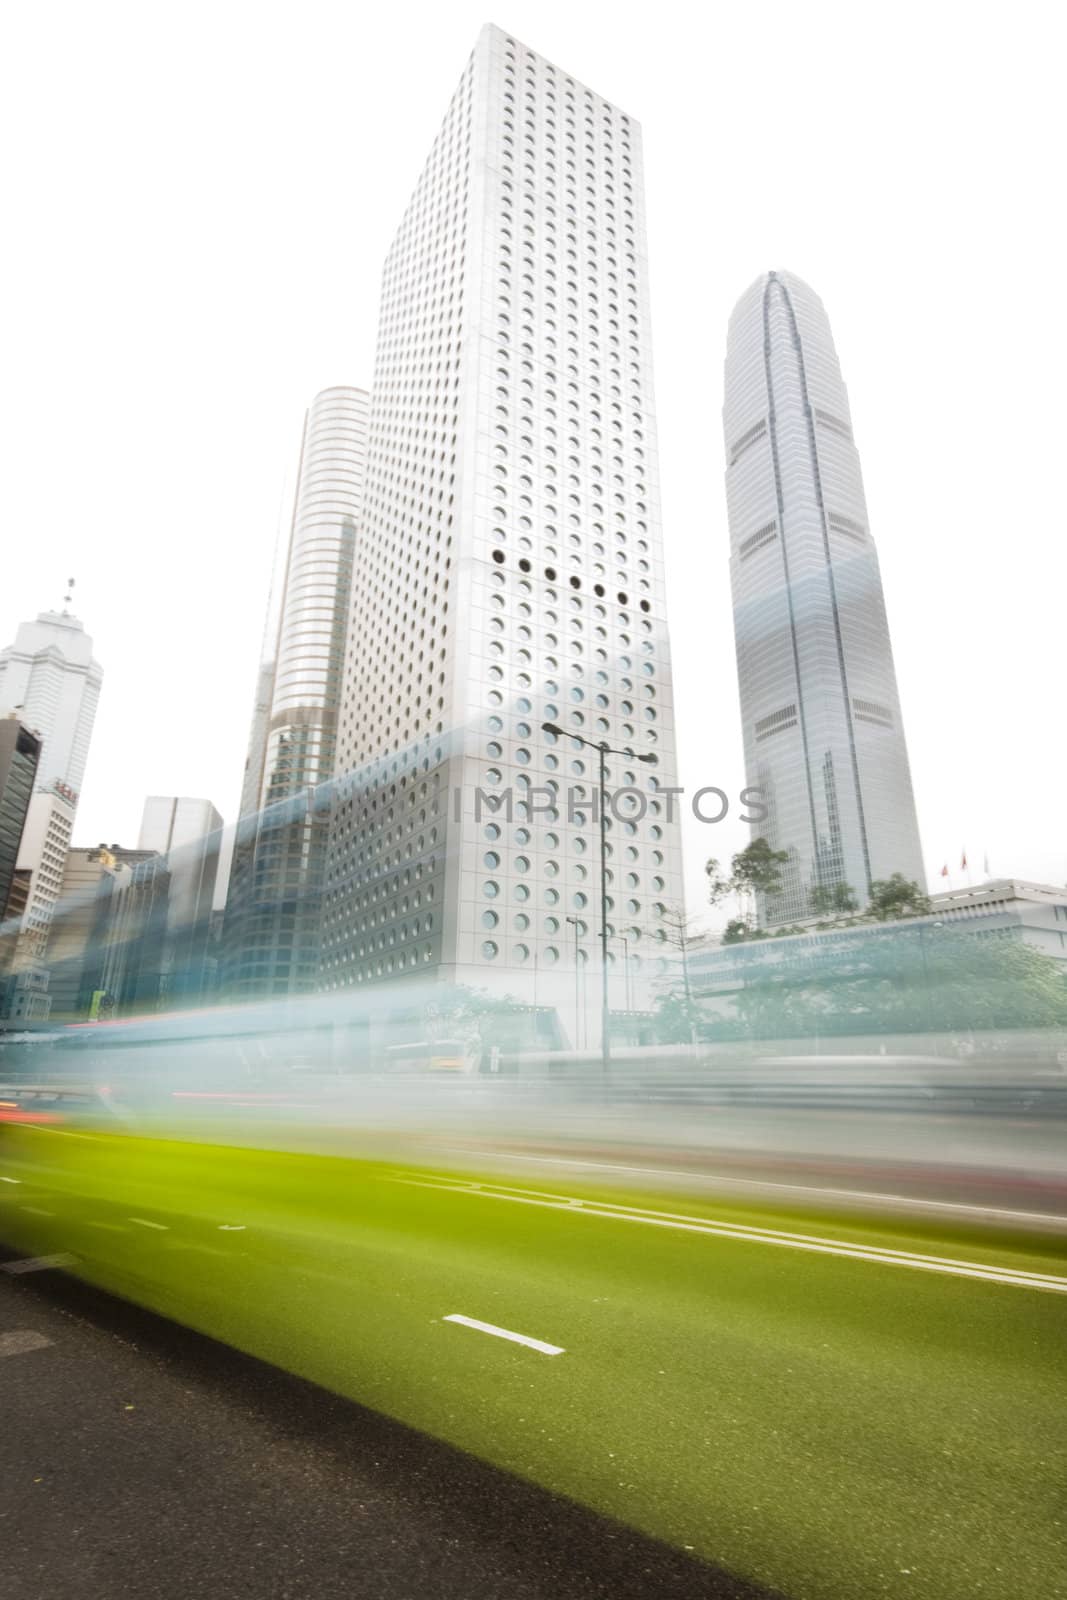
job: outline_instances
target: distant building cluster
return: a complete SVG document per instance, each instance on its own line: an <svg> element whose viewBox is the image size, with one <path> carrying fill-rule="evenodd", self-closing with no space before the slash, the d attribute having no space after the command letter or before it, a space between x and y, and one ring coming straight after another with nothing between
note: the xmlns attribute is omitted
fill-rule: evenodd
<svg viewBox="0 0 1067 1600"><path fill-rule="evenodd" d="M72 843L102 675L80 621L65 608L24 624L0 659L0 1010L7 1021L94 1020L192 1005L438 981L531 999L584 1040L585 980L609 968L611 1008L636 1015L677 961L683 888L679 823L663 792L676 787L676 734L661 522L641 127L621 110L493 25L481 31L385 259L373 383L323 389L307 409L284 553L271 599L233 840L209 800L149 796L136 848ZM762 792L766 817L753 827L782 868L755 897L753 930L786 935L759 952L694 954L694 983L707 994L743 981L746 962L784 961L829 905L864 911L888 878L926 887L884 596L845 390L826 313L814 291L790 273L771 271L746 290L730 319L724 409L729 547L746 783ZM996 919L1054 956L1066 956L1067 898L1052 889L998 882L934 907L939 918ZM600 784L632 794L630 807L599 820Z"/></svg>

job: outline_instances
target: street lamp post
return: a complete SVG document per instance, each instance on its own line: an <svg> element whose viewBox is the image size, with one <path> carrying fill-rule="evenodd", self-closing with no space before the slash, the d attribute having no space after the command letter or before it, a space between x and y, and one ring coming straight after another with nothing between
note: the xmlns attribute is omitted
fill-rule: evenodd
<svg viewBox="0 0 1067 1600"><path fill-rule="evenodd" d="M627 1012L631 1013L633 1009L632 1001L630 975L629 941L626 935L620 933L614 936L614 942L622 946L623 954L624 986L624 993Z"/></svg>
<svg viewBox="0 0 1067 1600"><path fill-rule="evenodd" d="M574 926L575 934L575 1035L574 1042L576 1052L579 1047L579 1039L581 1010L580 991L580 956L579 941L581 926L581 921L578 917L566 916L566 922Z"/></svg>
<svg viewBox="0 0 1067 1600"><path fill-rule="evenodd" d="M594 742L574 733L569 733L556 724L544 722L541 730L562 738L571 738L577 743L598 752L601 927L600 932L602 960L602 991L601 998L602 1026L601 1057L603 1084L606 1093L609 1085L611 1058L610 1053L608 962L607 822L606 757L611 754L653 765L658 759L654 752L638 755L631 749L622 750L611 747L604 741Z"/></svg>
<svg viewBox="0 0 1067 1600"><path fill-rule="evenodd" d="M928 1034L933 1034L930 983L925 944L925 937L926 929L921 922L918 927L920 951L923 973L923 984L926 1019ZM935 928L940 928L944 925L939 921L935 921L931 926Z"/></svg>

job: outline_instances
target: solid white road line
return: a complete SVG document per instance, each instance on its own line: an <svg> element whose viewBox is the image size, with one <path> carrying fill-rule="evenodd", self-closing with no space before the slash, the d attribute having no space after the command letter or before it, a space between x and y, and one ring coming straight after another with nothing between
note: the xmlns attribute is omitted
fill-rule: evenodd
<svg viewBox="0 0 1067 1600"><path fill-rule="evenodd" d="M20 1275L25 1273L65 1267L74 1263L76 1259L74 1255L67 1253L58 1253L35 1258L25 1258L3 1264L1 1270L10 1275Z"/></svg>
<svg viewBox="0 0 1067 1600"><path fill-rule="evenodd" d="M738 1177L732 1174L662 1167L636 1166L574 1158L539 1156L501 1150L486 1151L465 1147L444 1147L451 1152L478 1156L495 1155L508 1160L664 1177L693 1178L729 1186L748 1187L889 1203L905 1207L918 1207L941 1211L969 1213L1067 1226L1067 1215L1006 1208L822 1185L791 1183L776 1180Z"/></svg>
<svg viewBox="0 0 1067 1600"><path fill-rule="evenodd" d="M632 1222L674 1230L798 1250L1050 1292L1067 1293L1067 1277L1025 1271L976 1262L952 1259L783 1231L634 1208L587 1199L580 1205L573 1204L573 1197L548 1195L538 1192L433 1180L399 1178L392 1180L408 1185L552 1209L576 1216Z"/></svg>
<svg viewBox="0 0 1067 1600"><path fill-rule="evenodd" d="M25 1353L52 1345L54 1341L40 1334L30 1330L13 1330L0 1335L0 1359Z"/></svg>
<svg viewBox="0 0 1067 1600"><path fill-rule="evenodd" d="M475 1330L526 1346L549 1355L565 1353L564 1348L460 1314L451 1314L444 1317L444 1321L457 1323Z"/></svg>
<svg viewBox="0 0 1067 1600"><path fill-rule="evenodd" d="M161 1231L169 1231L168 1226L154 1222L149 1220L131 1216L128 1220L141 1226L151 1229Z"/></svg>

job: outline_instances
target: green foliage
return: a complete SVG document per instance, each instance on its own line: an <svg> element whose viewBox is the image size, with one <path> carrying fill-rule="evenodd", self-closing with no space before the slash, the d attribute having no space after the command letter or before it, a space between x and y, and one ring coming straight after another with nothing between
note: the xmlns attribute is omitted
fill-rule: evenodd
<svg viewBox="0 0 1067 1600"><path fill-rule="evenodd" d="M858 904L851 886L843 882L839 882L830 885L818 884L813 887L810 894L811 911L815 914L821 916L831 913L844 913L853 912L858 909Z"/></svg>
<svg viewBox="0 0 1067 1600"><path fill-rule="evenodd" d="M679 990L657 997L654 1007L654 1030L657 1043L689 1043L699 1038L706 1019L700 1005Z"/></svg>
<svg viewBox="0 0 1067 1600"><path fill-rule="evenodd" d="M723 876L721 865L716 858L709 858L705 866L705 871L709 880L708 887L709 902L714 906L731 896L735 891L735 887L729 877Z"/></svg>
<svg viewBox="0 0 1067 1600"><path fill-rule="evenodd" d="M780 894L782 886L781 867L788 861L788 851L774 851L765 837L760 836L734 855L731 862L734 885L741 890L768 895Z"/></svg>
<svg viewBox="0 0 1067 1600"><path fill-rule="evenodd" d="M870 911L877 921L928 914L931 909L931 902L915 881L906 879L900 872L894 872L887 880L873 880L871 887Z"/></svg>
<svg viewBox="0 0 1067 1600"><path fill-rule="evenodd" d="M1067 1026L1067 979L1057 962L1009 935L984 937L925 925L875 933L858 931L855 939L819 940L782 962L753 956L751 970L737 996L737 1014L746 1035L763 1038L805 1036L815 1033L878 1033L1030 1028Z"/></svg>
<svg viewBox="0 0 1067 1600"><path fill-rule="evenodd" d="M715 906L734 895L737 899L739 915L728 923L724 942L735 943L745 938L762 936L753 930L752 903L756 894L775 895L782 889L781 867L788 859L788 852L773 850L762 835L731 858L730 875L725 877L719 861L712 857L706 862L705 871L709 881L709 902Z"/></svg>

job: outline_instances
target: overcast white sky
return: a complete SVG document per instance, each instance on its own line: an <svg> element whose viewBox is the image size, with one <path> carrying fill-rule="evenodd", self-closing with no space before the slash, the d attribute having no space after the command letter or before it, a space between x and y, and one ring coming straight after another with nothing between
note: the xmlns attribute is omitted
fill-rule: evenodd
<svg viewBox="0 0 1067 1600"><path fill-rule="evenodd" d="M657 384L682 780L737 791L743 783L728 573L720 410L727 317L744 288L769 266L797 271L824 297L842 360L883 572L928 872L935 888L966 846L976 880L987 852L993 874L1067 881L1064 445L1067 324L1062 309L1063 82L1050 5L732 5L510 4L495 14L461 3L371 8L325 0L170 5L95 3L6 6L0 29L3 362L0 368L0 643L26 618L60 601L68 573L106 675L75 840L134 843L146 793L200 794L235 814L282 491L308 399L329 383L371 383L380 262L481 23L495 20L644 123ZM688 880L699 909L705 856L727 856L748 838L733 821L688 830Z"/></svg>

